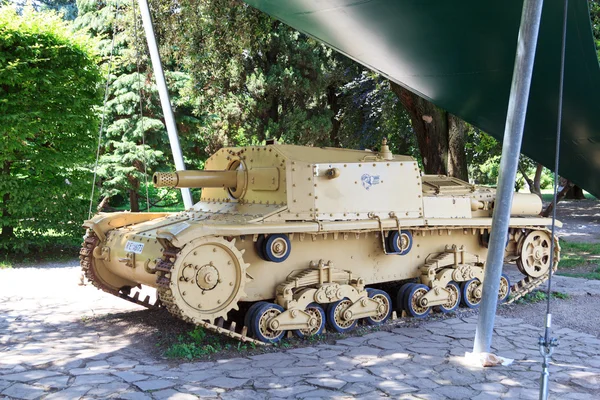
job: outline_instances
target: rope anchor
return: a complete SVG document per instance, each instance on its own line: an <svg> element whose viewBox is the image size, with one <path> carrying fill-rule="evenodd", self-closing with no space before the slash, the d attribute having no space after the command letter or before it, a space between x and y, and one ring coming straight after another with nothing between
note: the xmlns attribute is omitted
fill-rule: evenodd
<svg viewBox="0 0 600 400"><path fill-rule="evenodd" d="M538 342L540 353L543 357L542 368L542 372L540 382L540 399L548 399L548 391L549 387L548 383L549 377L549 369L551 358L555 348L559 345L558 339L554 338L546 338L540 335Z"/></svg>

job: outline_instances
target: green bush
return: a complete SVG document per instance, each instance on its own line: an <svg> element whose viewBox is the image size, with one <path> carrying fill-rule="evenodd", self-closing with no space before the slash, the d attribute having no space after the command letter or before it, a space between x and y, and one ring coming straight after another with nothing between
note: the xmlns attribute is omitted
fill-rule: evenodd
<svg viewBox="0 0 600 400"><path fill-rule="evenodd" d="M90 174L88 169L81 167L93 161L97 120L94 110L100 103L101 74L96 62L93 41L82 34L73 32L70 25L54 12L35 12L32 7L26 7L20 16L11 6L0 7L0 132L0 249L26 252L33 244L67 240L72 241L82 234L81 223L87 216L87 198L90 188Z"/></svg>

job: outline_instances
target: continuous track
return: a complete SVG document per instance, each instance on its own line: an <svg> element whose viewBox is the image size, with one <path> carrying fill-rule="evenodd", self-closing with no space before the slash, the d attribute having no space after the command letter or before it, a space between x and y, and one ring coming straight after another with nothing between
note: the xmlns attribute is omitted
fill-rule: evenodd
<svg viewBox="0 0 600 400"><path fill-rule="evenodd" d="M217 324L212 324L206 321L198 320L192 318L186 315L177 305L170 289L171 279L171 270L178 254L179 248L168 248L163 251L163 259L156 265L157 275L157 289L160 300L170 313L186 321L202 327L207 330L230 337L230 338L259 345L264 345L266 343L247 336L247 327L243 326L239 332L236 331L236 322L230 321L228 329L223 327L225 321L221 318L217 319Z"/></svg>
<svg viewBox="0 0 600 400"><path fill-rule="evenodd" d="M93 254L94 248L96 248L100 240L94 232L89 229L83 241L80 251L80 264L85 276L96 288L133 303L151 309L159 308L161 306L159 298L156 299L155 303L150 303L150 296L146 296L143 301L139 299L140 291L135 291L132 295L131 291L127 292L117 290L103 283L96 275L94 265Z"/></svg>
<svg viewBox="0 0 600 400"><path fill-rule="evenodd" d="M95 275L93 264L93 250L99 244L99 239L92 231L88 231L80 252L81 265L87 279L96 287L106 292L134 303L149 308L164 306L172 314L186 321L202 327L207 330L244 342L262 345L266 343L247 336L247 327L236 328L236 322L229 322L229 328L223 328L226 322L222 318L218 319L216 324L194 319L186 315L177 305L171 291L171 271L179 252L178 248L166 248L163 252L163 257L156 267L157 273L157 300L155 304L150 304L148 295L144 301L138 300L139 292L132 295L114 289L102 283ZM511 296L505 304L510 304L531 292L548 280L548 273L537 278L527 277L511 285ZM552 272L556 271L560 257L560 244L555 236L554 262ZM532 226L514 227L512 228L531 230ZM543 228L539 228L535 230L545 231L550 235L550 230ZM468 227L475 229L489 229L489 227ZM421 231L427 228L412 228L411 230Z"/></svg>

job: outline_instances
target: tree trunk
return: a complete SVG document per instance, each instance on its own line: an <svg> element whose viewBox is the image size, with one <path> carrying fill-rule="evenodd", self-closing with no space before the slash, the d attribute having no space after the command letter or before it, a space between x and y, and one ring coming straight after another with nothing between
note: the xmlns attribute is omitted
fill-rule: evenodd
<svg viewBox="0 0 600 400"><path fill-rule="evenodd" d="M565 198L565 199L576 200L581 200L585 199L585 196L582 188L576 185L572 185L574 186L566 193Z"/></svg>
<svg viewBox="0 0 600 400"><path fill-rule="evenodd" d="M569 191L570 191L574 184L571 182L567 180L564 186L561 191L557 193L557 197L556 202L557 203L562 200ZM553 210L556 205L553 201L552 201L546 208L542 213L543 218L544 217L549 217Z"/></svg>
<svg viewBox="0 0 600 400"><path fill-rule="evenodd" d="M528 176L526 170L520 162L519 163L518 167L523 177L527 183L529 187L531 193L538 195L538 197L542 198L541 189L540 187L541 175L543 169L542 165L538 163L536 168L536 172L533 180Z"/></svg>
<svg viewBox="0 0 600 400"><path fill-rule="evenodd" d="M139 199L138 192L140 187L140 183L138 179L133 175L128 175L128 180L130 185L130 189L128 189L129 194L130 208L130 212L139 212ZM135 161L134 165L139 171L140 167L140 161Z"/></svg>
<svg viewBox="0 0 600 400"><path fill-rule="evenodd" d="M139 212L139 201L137 191L133 189L128 189L129 193L130 209L131 212Z"/></svg>
<svg viewBox="0 0 600 400"><path fill-rule="evenodd" d="M465 123L458 118L437 107L432 103L424 99L395 83L390 81L391 90L395 93L410 116L413 130L416 136L419 149L422 157L425 173L432 174L450 175L466 181L468 177L465 149Z"/></svg>
<svg viewBox="0 0 600 400"><path fill-rule="evenodd" d="M0 238L2 240L9 240L14 238L14 226L10 225L4 225L4 223L1 227ZM8 205L10 201L10 193L5 193L2 198L2 218L5 222L10 216L8 209ZM10 175L11 162L5 161L3 165L2 172L6 180Z"/></svg>
<svg viewBox="0 0 600 400"><path fill-rule="evenodd" d="M466 143L466 132L465 122L459 118L449 113L446 113L448 122L448 175L467 181L468 181L468 172L465 149Z"/></svg>
<svg viewBox="0 0 600 400"><path fill-rule="evenodd" d="M333 113L331 119L332 127L330 133L330 139L332 147L340 147L339 130L341 126L341 123L337 116L341 107L338 100L339 100L338 96L336 93L336 87L330 85L327 89L327 101L329 106Z"/></svg>
<svg viewBox="0 0 600 400"><path fill-rule="evenodd" d="M534 175L533 187L531 191L541 197L541 178L543 170L543 165L539 163L537 163L535 177Z"/></svg>

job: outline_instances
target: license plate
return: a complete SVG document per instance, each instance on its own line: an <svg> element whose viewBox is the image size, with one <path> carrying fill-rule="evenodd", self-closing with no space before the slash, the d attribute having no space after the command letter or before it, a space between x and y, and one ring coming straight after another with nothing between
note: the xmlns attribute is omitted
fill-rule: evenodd
<svg viewBox="0 0 600 400"><path fill-rule="evenodd" d="M127 241L125 248L126 252L131 252L137 254L141 254L143 250L144 246L144 244L139 242L131 241Z"/></svg>

